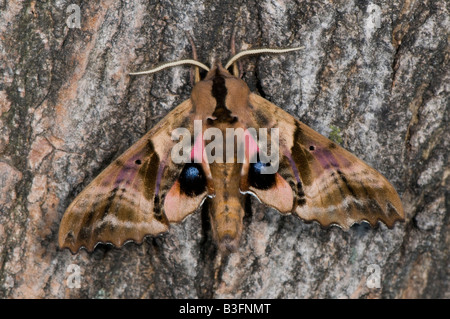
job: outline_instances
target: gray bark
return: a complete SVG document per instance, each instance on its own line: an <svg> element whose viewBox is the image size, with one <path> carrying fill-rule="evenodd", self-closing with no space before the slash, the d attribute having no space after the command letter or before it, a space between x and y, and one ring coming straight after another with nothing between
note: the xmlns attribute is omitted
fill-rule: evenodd
<svg viewBox="0 0 450 319"><path fill-rule="evenodd" d="M447 0L425 1L207 1L72 1L6 1L0 4L0 297L17 298L157 298L161 297L218 298L449 298L449 141L449 9ZM277 56L260 56L243 59L244 79L253 90L326 136L340 137L343 146L384 174L398 190L404 204L407 219L390 230L382 224L374 230L361 224L346 232L334 227L325 229L314 223L308 224L292 216L283 216L251 199L248 204L243 237L239 251L225 258L218 256L210 233L206 212L200 210L162 236L148 239L141 245L130 243L119 249L101 245L92 254L82 251L75 255L57 247L57 234L62 214L73 199L97 174L178 104L189 97L192 86L189 67L172 68L151 76L130 77L127 72L146 69L163 62L191 57L192 51L184 31L190 31L195 40L200 60L208 64L216 58L224 63L230 56L230 40L234 29L238 48L304 46L303 51ZM72 264L80 268L80 288L70 288L74 273L68 267ZM80 28L72 25L74 11L66 9L73 3L80 7Z"/></svg>

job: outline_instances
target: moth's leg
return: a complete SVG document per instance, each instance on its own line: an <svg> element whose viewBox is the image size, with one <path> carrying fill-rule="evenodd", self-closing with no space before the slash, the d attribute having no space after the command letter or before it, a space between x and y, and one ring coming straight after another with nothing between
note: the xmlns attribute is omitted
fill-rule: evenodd
<svg viewBox="0 0 450 319"><path fill-rule="evenodd" d="M242 76L243 72L242 65L239 60L238 62L233 63L232 68L233 66L233 75L238 78L239 78ZM236 33L234 30L231 39L231 50L232 56L235 56L236 54L235 37Z"/></svg>
<svg viewBox="0 0 450 319"><path fill-rule="evenodd" d="M192 48L192 50L193 60L198 61L197 58L198 58L196 50L195 44L192 37L189 32L190 31L186 31L187 36ZM193 80L192 77L192 71L191 74L191 82L195 82L194 83L194 84L200 81L200 77L199 68L200 67L194 66L194 81Z"/></svg>

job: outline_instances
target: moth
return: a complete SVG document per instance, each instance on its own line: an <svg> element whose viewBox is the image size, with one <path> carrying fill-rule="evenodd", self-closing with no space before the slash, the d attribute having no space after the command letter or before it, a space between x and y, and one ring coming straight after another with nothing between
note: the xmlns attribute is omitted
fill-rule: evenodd
<svg viewBox="0 0 450 319"><path fill-rule="evenodd" d="M263 203L286 215L291 213L307 222L315 221L324 226L336 225L347 231L353 224L364 221L374 226L380 221L392 228L395 222L405 219L400 197L385 177L360 159L290 115L269 101L252 92L239 75L237 60L251 54L289 52L300 48L287 49L257 49L244 51L236 55L223 67L216 62L211 69L196 60L195 50L193 59L169 63L152 70L135 74L151 73L180 64L191 64L195 66L195 83L190 98L179 105L123 154L115 160L79 194L66 210L59 228L59 245L75 253L82 247L91 252L98 243L108 243L118 247L129 241L141 243L146 236L154 236L167 232L171 223L179 223L203 204L208 206L213 237L221 253L236 252L243 231L244 201L246 194L254 195ZM266 129L271 138L277 132L278 140L264 148L259 141L263 135L261 129ZM230 130L243 132L222 140L205 136L212 130L225 135ZM175 147L184 154L184 161L174 161L173 155ZM279 155L268 162L263 150ZM182 138L173 135L180 128L188 134ZM204 79L200 80L199 67L208 71ZM226 148L231 141L236 141L234 147ZM208 149L214 141L216 147Z"/></svg>

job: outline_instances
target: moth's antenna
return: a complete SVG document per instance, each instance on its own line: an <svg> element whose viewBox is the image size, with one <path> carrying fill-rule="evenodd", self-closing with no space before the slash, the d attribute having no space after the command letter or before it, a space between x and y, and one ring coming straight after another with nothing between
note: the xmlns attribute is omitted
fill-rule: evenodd
<svg viewBox="0 0 450 319"><path fill-rule="evenodd" d="M196 83L200 81L200 76L199 67L207 71L211 70L207 66L197 60L197 54L194 42L192 37L188 31L186 31L187 36L192 48L193 59L188 59L170 62L164 63L152 69L146 71L134 72L129 73L129 75L139 75L150 74L155 73L164 69L180 65L184 65L186 64L195 66L195 76L194 81Z"/></svg>
<svg viewBox="0 0 450 319"><path fill-rule="evenodd" d="M192 54L193 60L198 60L197 53L194 41L189 31L186 31L187 36L192 48ZM195 67L194 79L194 83L196 83L200 81L200 75L199 68L197 67ZM192 72L191 74L191 82L192 80Z"/></svg>
<svg viewBox="0 0 450 319"><path fill-rule="evenodd" d="M231 41L231 52L234 57L236 54L235 38L236 32L234 29L232 34ZM239 77L240 75L240 69L237 64L238 63L233 63L233 74L235 77Z"/></svg>
<svg viewBox="0 0 450 319"><path fill-rule="evenodd" d="M227 69L232 65L239 59L245 56L249 55L264 54L264 53L277 54L289 52L299 50L305 48L303 47L293 47L295 48L279 49L274 49L266 48L254 49L243 51L237 54L230 59L225 66L225 69Z"/></svg>
<svg viewBox="0 0 450 319"><path fill-rule="evenodd" d="M208 67L202 63L195 60L190 59L186 59L184 60L174 61L172 62L164 63L152 69L145 71L128 73L131 75L136 75L151 74L162 70L168 68L180 65L186 65L184 64L193 65L199 67L207 71L209 71Z"/></svg>

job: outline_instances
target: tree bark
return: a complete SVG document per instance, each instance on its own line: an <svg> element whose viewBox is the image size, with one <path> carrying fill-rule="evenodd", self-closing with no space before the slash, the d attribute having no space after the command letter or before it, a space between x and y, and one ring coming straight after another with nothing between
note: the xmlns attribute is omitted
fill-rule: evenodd
<svg viewBox="0 0 450 319"><path fill-rule="evenodd" d="M0 298L9 298L321 298L449 298L449 145L449 9L447 0L425 1L296 1L292 0L240 1L57 1L7 1L0 1L0 234ZM189 30L195 41L199 60L208 64L215 59L225 62L230 56L230 38L235 31L238 50L256 47L304 47L301 51L283 55L250 57L242 61L245 80L250 88L324 135L340 140L342 145L385 175L400 193L407 219L390 230L383 225L373 229L362 224L347 232L335 227L326 229L315 223L308 224L292 216L283 216L250 198L247 205L243 238L238 252L223 258L218 254L211 237L206 211L200 210L162 236L145 240L141 245L130 243L119 249L99 245L92 254L82 251L75 255L57 247L57 233L63 213L75 196L103 169L177 105L189 97L192 84L189 67L172 68L150 76L130 77L127 72L147 69L162 62L192 57L192 50L185 32Z"/></svg>

